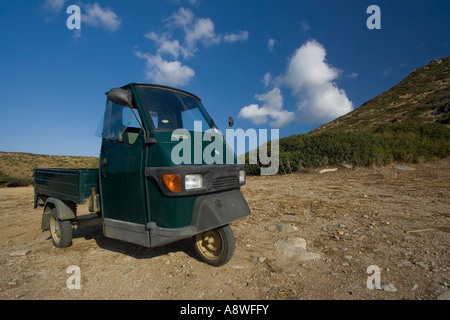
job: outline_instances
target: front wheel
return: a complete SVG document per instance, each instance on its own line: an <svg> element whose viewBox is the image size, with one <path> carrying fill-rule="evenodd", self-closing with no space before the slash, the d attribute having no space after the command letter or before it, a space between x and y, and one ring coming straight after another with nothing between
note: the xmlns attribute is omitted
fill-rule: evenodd
<svg viewBox="0 0 450 320"><path fill-rule="evenodd" d="M218 267L223 265L230 261L234 253L235 247L235 240L233 232L229 224L224 226L209 230L198 234L193 237L195 251L201 260L213 266Z"/></svg>

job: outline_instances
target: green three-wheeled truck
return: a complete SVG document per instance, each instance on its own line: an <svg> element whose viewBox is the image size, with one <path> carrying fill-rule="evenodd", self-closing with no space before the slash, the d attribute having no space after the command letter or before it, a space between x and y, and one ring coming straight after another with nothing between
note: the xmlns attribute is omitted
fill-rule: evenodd
<svg viewBox="0 0 450 320"><path fill-rule="evenodd" d="M149 248L163 245L183 239L192 238L195 250L202 261L214 266L220 266L228 262L234 253L235 241L229 223L251 214L248 205L240 190L245 183L245 167L238 163L235 155L217 133L217 128L198 97L182 90L158 85L132 83L120 88L114 88L108 92L103 125L102 142L98 169L65 169L35 168L34 173L34 207L43 206L42 229L49 230L53 244L57 247L71 246L73 228L102 223L104 236L144 246ZM88 204L90 214L77 214L77 204ZM223 148L218 148L218 141L223 144Z"/></svg>

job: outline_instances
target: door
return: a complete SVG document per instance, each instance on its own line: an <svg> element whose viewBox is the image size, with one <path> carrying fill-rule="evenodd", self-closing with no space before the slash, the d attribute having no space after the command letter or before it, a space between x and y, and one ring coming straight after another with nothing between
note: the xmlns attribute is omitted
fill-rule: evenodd
<svg viewBox="0 0 450 320"><path fill-rule="evenodd" d="M144 170L145 154L144 134L135 116L139 116L137 110L133 113L128 106L123 106L108 102L105 112L100 162L100 183L102 203L102 213L105 236L148 246L149 240L148 233L146 229L147 219L147 213Z"/></svg>

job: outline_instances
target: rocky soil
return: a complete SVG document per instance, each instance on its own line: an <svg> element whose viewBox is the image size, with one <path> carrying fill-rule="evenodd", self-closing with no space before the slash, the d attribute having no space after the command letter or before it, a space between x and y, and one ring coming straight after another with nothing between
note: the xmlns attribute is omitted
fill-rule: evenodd
<svg viewBox="0 0 450 320"><path fill-rule="evenodd" d="M41 209L33 209L33 187L0 189L0 299L152 299L225 300L248 299L262 300L361 299L408 299L419 300L450 299L450 266L449 262L450 230L450 159L427 163L404 166L396 164L381 168L340 168L321 173L317 170L282 176L250 177L242 190L251 208L252 216L232 223L236 239L236 251L232 260L225 266L214 268L197 260L190 240L185 240L162 247L151 249L103 237L101 226L86 227L75 230L72 247L63 249L53 248L48 232L40 231ZM78 289L74 287L73 272L78 269L81 281Z"/></svg>

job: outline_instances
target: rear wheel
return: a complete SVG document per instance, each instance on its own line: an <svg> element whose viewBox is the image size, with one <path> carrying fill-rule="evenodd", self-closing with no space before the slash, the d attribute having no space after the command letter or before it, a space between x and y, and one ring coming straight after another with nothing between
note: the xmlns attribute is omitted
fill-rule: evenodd
<svg viewBox="0 0 450 320"><path fill-rule="evenodd" d="M50 219L49 221L51 238L54 246L60 248L69 247L72 243L72 224L70 220L59 220L57 217L57 209L53 208L50 213Z"/></svg>
<svg viewBox="0 0 450 320"><path fill-rule="evenodd" d="M233 232L229 224L221 227L209 230L198 234L194 236L194 247L197 254L201 260L213 266L218 267L223 265L230 261L234 253L235 247L235 240Z"/></svg>

